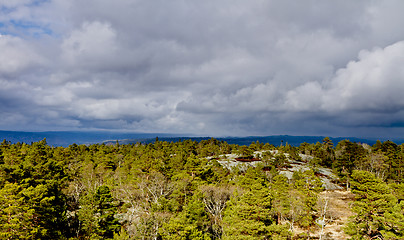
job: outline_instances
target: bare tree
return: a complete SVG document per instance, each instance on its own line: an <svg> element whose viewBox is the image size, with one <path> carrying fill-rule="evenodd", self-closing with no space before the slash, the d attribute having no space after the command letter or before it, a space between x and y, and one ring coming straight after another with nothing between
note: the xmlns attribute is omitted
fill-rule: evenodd
<svg viewBox="0 0 404 240"><path fill-rule="evenodd" d="M321 229L319 239L322 240L322 237L324 233L324 228L327 223L326 215L327 213L327 208L329 200L328 197L323 197L325 198L320 198L319 202L320 212L320 219L319 217L316 221L321 227Z"/></svg>
<svg viewBox="0 0 404 240"><path fill-rule="evenodd" d="M159 172L152 172L146 179L138 184L139 188L145 193L147 202L148 201L160 205L159 200L162 198L167 196L171 194L174 188L173 184L162 174Z"/></svg>
<svg viewBox="0 0 404 240"><path fill-rule="evenodd" d="M231 186L209 186L202 186L201 191L203 194L202 200L205 206L206 211L210 214L211 218L213 221L213 231L216 237L220 237L223 231L222 226L222 213L225 207L227 202L230 198L234 190Z"/></svg>

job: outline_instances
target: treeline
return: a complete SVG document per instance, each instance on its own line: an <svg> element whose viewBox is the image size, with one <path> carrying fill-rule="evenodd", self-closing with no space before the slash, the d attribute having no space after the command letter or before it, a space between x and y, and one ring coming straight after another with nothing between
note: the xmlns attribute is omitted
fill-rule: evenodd
<svg viewBox="0 0 404 240"><path fill-rule="evenodd" d="M0 239L306 239L311 232L320 231L319 221L327 216L325 201L318 194L325 189L317 175L317 168L322 166L331 168L338 176L341 184L357 195L352 209L356 214L347 225L346 230L355 239L404 239L404 186L403 182L404 160L404 145L397 145L392 142L378 142L373 146L342 141L335 145L326 137L320 144L303 144L299 147L293 147L287 144L279 147L255 142L248 146L240 146L213 139L201 141L164 142L157 139L155 143L124 145L115 144L73 145L66 147L49 147L45 140L29 144L20 143L12 144L4 140L0 145ZM286 157L303 161L302 154L313 156L307 160L312 169L307 171L296 171L290 180L278 172L289 164ZM232 169L224 168L218 161L226 161L224 154L236 154L247 159L260 157L262 161L254 167L246 167L242 164ZM297 226L306 231L298 235L292 232ZM255 151L261 151L261 155L256 155Z"/></svg>

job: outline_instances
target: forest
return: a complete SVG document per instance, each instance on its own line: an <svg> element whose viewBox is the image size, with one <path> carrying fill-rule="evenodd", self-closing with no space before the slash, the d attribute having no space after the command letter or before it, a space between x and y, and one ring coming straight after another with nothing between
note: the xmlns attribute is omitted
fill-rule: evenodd
<svg viewBox="0 0 404 240"><path fill-rule="evenodd" d="M321 232L326 220L331 221L338 218L327 210L327 204L320 195L326 190L319 176L319 168L331 169L335 177L335 183L344 191L349 191L353 196L349 205L352 215L344 226L344 233L352 239L404 239L404 144L398 145L391 141L377 142L373 146L344 140L334 144L328 137L315 144L304 143L297 147L286 144L276 147L267 143L253 142L248 146L240 146L213 139L198 141L189 140L174 142L159 141L157 137L155 143L71 145L67 147L50 147L45 140L29 144L4 141L0 144L0 239L202 239L332 239ZM292 160L304 163L307 169L297 171L289 178L280 172L289 168ZM240 163L230 167L223 166L226 161ZM230 154L237 156L239 160L229 159Z"/></svg>

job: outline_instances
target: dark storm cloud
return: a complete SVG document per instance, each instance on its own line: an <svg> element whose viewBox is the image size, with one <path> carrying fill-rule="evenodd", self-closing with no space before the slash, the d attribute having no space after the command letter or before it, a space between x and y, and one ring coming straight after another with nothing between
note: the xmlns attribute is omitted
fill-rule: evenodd
<svg viewBox="0 0 404 240"><path fill-rule="evenodd" d="M404 102L401 94L404 89L404 73L402 68L404 61L404 35L401 10L404 6L403 1L263 1L222 0L218 1L104 0L68 1L59 0L43 1L24 0L8 1L0 0L0 53L0 109L2 113L0 129L37 130L80 129L118 129L153 132L181 132L216 135L316 134L324 135L397 136L402 133Z"/></svg>

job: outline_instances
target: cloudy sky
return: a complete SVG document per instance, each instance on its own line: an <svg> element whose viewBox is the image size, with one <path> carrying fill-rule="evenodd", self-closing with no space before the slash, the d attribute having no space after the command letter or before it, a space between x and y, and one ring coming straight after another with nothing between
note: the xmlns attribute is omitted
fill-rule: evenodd
<svg viewBox="0 0 404 240"><path fill-rule="evenodd" d="M279 134L372 137L404 137L404 0L343 0L339 1L297 0L113 0L0 0L0 130L40 131L109 129L122 131L180 133L190 133L213 136L238 135L275 135Z"/></svg>

